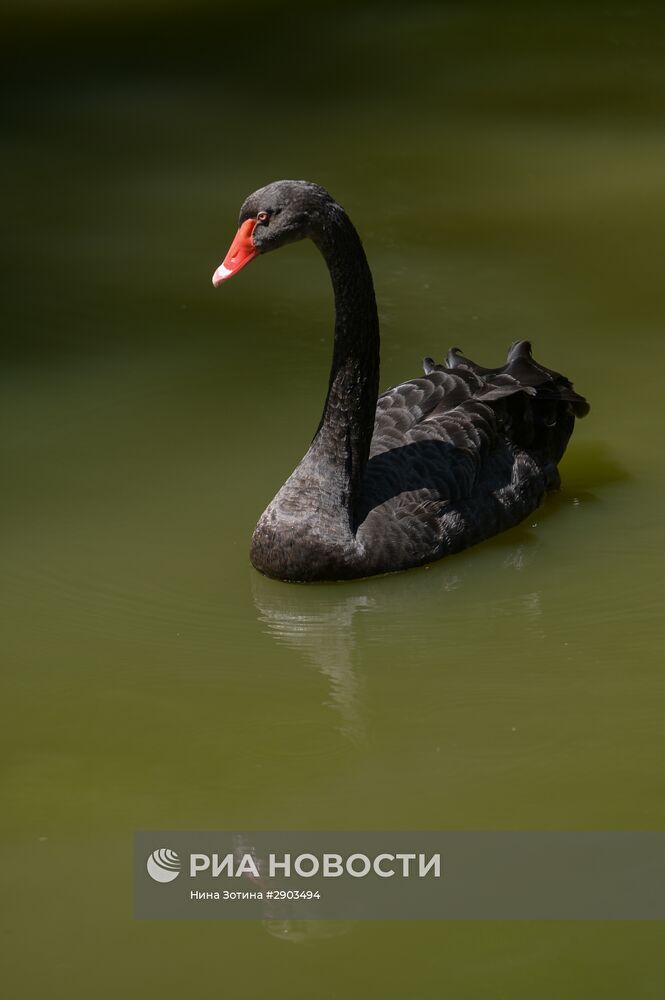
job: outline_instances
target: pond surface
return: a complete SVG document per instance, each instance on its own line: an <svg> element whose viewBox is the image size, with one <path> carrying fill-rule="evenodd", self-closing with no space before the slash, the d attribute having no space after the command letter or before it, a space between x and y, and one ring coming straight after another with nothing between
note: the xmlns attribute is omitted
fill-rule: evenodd
<svg viewBox="0 0 665 1000"><path fill-rule="evenodd" d="M461 6L340 14L320 54L289 62L270 94L236 77L242 60L222 38L231 68L207 75L177 66L178 38L169 35L173 63L144 71L114 64L110 44L98 69L91 56L14 91L3 141L3 182L12 247L3 265L6 336L1 367L3 677L2 944L12 996L299 997L612 998L662 996L665 974L659 924L400 923L274 927L255 924L137 923L131 919L131 836L140 829L662 829L665 683L662 666L663 444L665 153L661 12L538 14L521 7ZM255 186L290 175L322 182L344 204L363 237L374 273L382 324L382 388L419 373L421 357L457 345L484 364L499 364L513 339L531 338L537 360L569 375L592 403L561 466L563 489L518 528L428 569L347 584L290 586L263 579L248 564L248 545L256 518L307 448L321 412L331 351L332 302L325 268L312 245L296 245L256 263L215 293L209 279L234 234L239 204ZM316 22L298 26L291 56Z"/></svg>

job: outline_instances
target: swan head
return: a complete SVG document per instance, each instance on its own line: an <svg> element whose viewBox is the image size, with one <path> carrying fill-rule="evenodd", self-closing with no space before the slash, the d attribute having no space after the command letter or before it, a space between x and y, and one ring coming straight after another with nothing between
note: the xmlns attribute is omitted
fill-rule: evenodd
<svg viewBox="0 0 665 1000"><path fill-rule="evenodd" d="M325 189L311 182L294 180L280 180L259 189L247 197L240 210L238 231L224 260L214 272L212 280L215 287L239 271L257 256L296 241L312 236L324 227L326 220L340 208Z"/></svg>

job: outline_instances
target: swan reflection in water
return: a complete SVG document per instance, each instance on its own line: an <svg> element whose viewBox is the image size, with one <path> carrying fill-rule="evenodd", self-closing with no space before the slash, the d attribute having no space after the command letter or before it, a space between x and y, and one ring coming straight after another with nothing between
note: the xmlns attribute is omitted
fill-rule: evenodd
<svg viewBox="0 0 665 1000"><path fill-rule="evenodd" d="M540 592L527 584L526 572L538 549L538 541L528 526L511 533L512 544L495 540L483 558L492 562L491 570L469 556L402 575L339 584L311 586L286 586L254 573L251 578L251 588L258 619L267 634L279 645L288 647L308 665L314 667L328 682L327 705L337 713L339 734L354 745L361 745L366 739L364 679L359 666L357 651L359 639L361 648L374 638L386 639L395 631L396 638L404 637L400 623L408 620L411 631L431 629L435 620L446 632L447 642L453 643L458 629L488 615L486 586L476 587L479 575L501 581L502 602L499 615L512 614L534 626L542 612ZM367 628L361 626L361 618L366 615L372 619ZM459 613L463 604L463 622Z"/></svg>
<svg viewBox="0 0 665 1000"><path fill-rule="evenodd" d="M340 936L350 932L355 925L353 921L318 920L294 919L283 919L266 919L261 923L269 935L283 941L287 941L293 944L311 944L318 941Z"/></svg>
<svg viewBox="0 0 665 1000"><path fill-rule="evenodd" d="M277 585L254 573L252 579L252 593L259 620L273 639L295 651L318 670L328 682L329 698L328 703L339 715L339 730L343 737L356 745L364 741L365 727L362 714L362 683L354 664L354 649L356 641L355 614L372 609L375 599L367 593L358 593L355 585L353 594L336 587L308 588Z"/></svg>
<svg viewBox="0 0 665 1000"><path fill-rule="evenodd" d="M263 913L262 926L269 935L279 940L295 944L310 944L349 933L355 925L355 921L322 919L316 918L317 900L300 901L280 900L266 898L262 903ZM243 834L238 833L234 838L234 852L238 862L245 855L251 855L260 874L258 877L247 876L255 889L266 890L270 888L269 883L264 881L264 873L267 868L265 859L253 843Z"/></svg>

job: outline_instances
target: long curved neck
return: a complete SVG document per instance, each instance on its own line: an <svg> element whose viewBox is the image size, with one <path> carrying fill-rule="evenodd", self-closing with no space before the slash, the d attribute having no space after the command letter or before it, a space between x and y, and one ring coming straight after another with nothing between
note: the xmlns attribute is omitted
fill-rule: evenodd
<svg viewBox="0 0 665 1000"><path fill-rule="evenodd" d="M344 507L348 511L351 530L355 530L355 512L363 471L368 458L373 431L379 383L379 324L371 272L358 234L344 211L337 205L326 215L325 223L311 236L327 262L333 286L336 316L333 357L328 392L321 421L306 458L326 470L330 487L328 494L331 503Z"/></svg>

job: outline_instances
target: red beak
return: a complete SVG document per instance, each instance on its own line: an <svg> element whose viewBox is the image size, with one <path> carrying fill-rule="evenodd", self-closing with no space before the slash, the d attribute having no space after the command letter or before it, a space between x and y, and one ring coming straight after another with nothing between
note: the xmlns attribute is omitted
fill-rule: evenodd
<svg viewBox="0 0 665 1000"><path fill-rule="evenodd" d="M252 239L252 235L257 223L256 219L249 219L243 222L238 231L224 260L213 274L212 281L214 286L218 287L220 283L235 274L258 255L258 251L255 247Z"/></svg>

